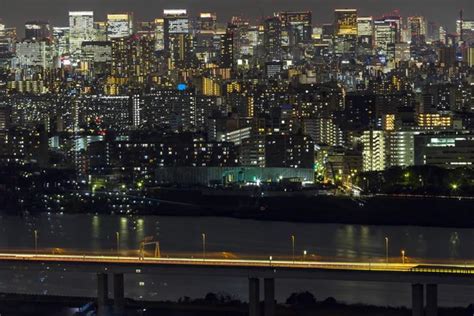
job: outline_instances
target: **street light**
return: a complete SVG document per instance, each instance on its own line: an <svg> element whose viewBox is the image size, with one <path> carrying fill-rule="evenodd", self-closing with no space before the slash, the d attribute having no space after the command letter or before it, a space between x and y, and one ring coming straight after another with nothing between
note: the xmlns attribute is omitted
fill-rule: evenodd
<svg viewBox="0 0 474 316"><path fill-rule="evenodd" d="M304 249L303 254L304 261L306 261L307 250L305 250Z"/></svg>
<svg viewBox="0 0 474 316"><path fill-rule="evenodd" d="M269 256L269 261L271 267L272 263L273 257L271 256Z"/></svg>
<svg viewBox="0 0 474 316"><path fill-rule="evenodd" d="M206 258L206 234L204 233L202 233L202 246L203 256L203 260L207 259Z"/></svg>
<svg viewBox="0 0 474 316"><path fill-rule="evenodd" d="M389 262L389 258L388 254L389 250L388 251L389 247L389 238L387 237L385 237L385 251L386 261L387 265Z"/></svg>
<svg viewBox="0 0 474 316"><path fill-rule="evenodd" d="M116 232L116 246L117 256L119 256L120 252L120 233L118 232Z"/></svg>
<svg viewBox="0 0 474 316"><path fill-rule="evenodd" d="M35 252L37 255L38 251L38 231L36 230L34 230L34 242Z"/></svg>
<svg viewBox="0 0 474 316"><path fill-rule="evenodd" d="M295 236L293 235L291 235L292 247L292 260L294 264L295 261Z"/></svg>
<svg viewBox="0 0 474 316"><path fill-rule="evenodd" d="M402 258L402 263L405 264L405 250L401 250Z"/></svg>

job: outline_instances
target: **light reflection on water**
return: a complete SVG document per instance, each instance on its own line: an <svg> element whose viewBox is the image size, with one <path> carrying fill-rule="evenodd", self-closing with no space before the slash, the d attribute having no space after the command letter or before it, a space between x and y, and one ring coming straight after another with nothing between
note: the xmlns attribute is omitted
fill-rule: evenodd
<svg viewBox="0 0 474 316"><path fill-rule="evenodd" d="M358 260L362 261L385 260L385 236L389 237L389 253L392 261L400 261L400 251L404 248L409 258L422 258L434 260L456 260L460 262L473 259L473 245L474 229L373 226L268 222L219 218L111 216L105 215L63 215L46 214L36 217L0 217L0 249L32 249L34 242L34 229L39 231L39 248L61 248L79 251L114 251L116 247L116 231L120 236L120 249L138 250L139 242L147 236L153 236L160 241L162 253L185 253L189 256L200 254L202 245L201 234L206 233L208 252L226 252L266 257L291 256L291 235L295 235L297 259L301 257L304 250L308 251L308 257L321 256L327 260ZM361 282L277 280L277 297L282 302L293 291L310 290L320 299L330 296L348 302L360 302L381 305L404 305L410 302L410 284L390 284ZM186 278L164 275L158 276L130 275L126 278L127 295L134 298L159 299L175 299L181 296L200 297L209 291L224 291L245 300L247 296L247 280L227 278L206 279L198 277ZM61 294L88 296L95 291L95 276L70 273L39 273L25 272L18 274L0 272L0 292L13 292ZM440 286L440 302L444 305L468 305L474 297L474 287L460 287ZM145 282L145 286L139 286L139 282Z"/></svg>

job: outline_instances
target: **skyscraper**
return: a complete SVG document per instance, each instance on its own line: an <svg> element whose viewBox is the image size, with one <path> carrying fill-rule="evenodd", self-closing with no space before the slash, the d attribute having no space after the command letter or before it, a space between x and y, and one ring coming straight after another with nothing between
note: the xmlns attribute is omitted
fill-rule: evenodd
<svg viewBox="0 0 474 316"><path fill-rule="evenodd" d="M397 25L393 22L388 21L381 19L383 20L374 20L374 47L382 54L386 55L388 52L388 47L393 44L397 42L396 37L397 39Z"/></svg>
<svg viewBox="0 0 474 316"><path fill-rule="evenodd" d="M358 32L357 15L357 9L335 9L335 36L342 36L346 35L357 36Z"/></svg>
<svg viewBox="0 0 474 316"><path fill-rule="evenodd" d="M82 42L87 41L91 41L95 39L94 24L94 15L92 11L70 11L69 14L69 24L70 34L69 38L70 52L73 56L77 57L80 56Z"/></svg>
<svg viewBox="0 0 474 316"><path fill-rule="evenodd" d="M413 16L408 18L407 22L408 26L408 33L410 37L411 42L415 44L418 44L424 42L426 38L427 32L427 23L424 17L422 16Z"/></svg>
<svg viewBox="0 0 474 316"><path fill-rule="evenodd" d="M265 57L266 61L281 60L282 58L282 27L281 20L277 17L271 17L264 20L264 43Z"/></svg>
<svg viewBox="0 0 474 316"><path fill-rule="evenodd" d="M334 37L334 41L335 53L338 55L346 55L355 56L355 51L358 32L357 13L357 9L336 9L334 13L335 13L334 29L335 32Z"/></svg>
<svg viewBox="0 0 474 316"><path fill-rule="evenodd" d="M109 39L125 37L132 35L133 31L133 15L130 13L126 13L122 14L107 14L107 38Z"/></svg>
<svg viewBox="0 0 474 316"><path fill-rule="evenodd" d="M165 49L169 54L170 58L169 67L171 69L176 68L185 68L191 65L193 59L192 57L194 49L193 37L190 31L190 24L187 10L183 9L174 9L172 10L164 10L164 39Z"/></svg>
<svg viewBox="0 0 474 316"><path fill-rule="evenodd" d="M25 39L30 40L36 40L51 39L51 28L48 22L42 21L30 21L25 23Z"/></svg>

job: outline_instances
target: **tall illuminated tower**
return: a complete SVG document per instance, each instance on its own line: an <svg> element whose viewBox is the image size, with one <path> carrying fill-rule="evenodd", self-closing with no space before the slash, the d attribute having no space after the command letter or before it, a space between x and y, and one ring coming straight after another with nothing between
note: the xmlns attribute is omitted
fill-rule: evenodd
<svg viewBox="0 0 474 316"><path fill-rule="evenodd" d="M74 56L80 56L81 50L81 46L84 41L92 41L95 39L94 20L94 15L92 11L70 11L69 14L69 37L70 53Z"/></svg>
<svg viewBox="0 0 474 316"><path fill-rule="evenodd" d="M125 37L132 35L133 31L133 15L130 13L126 13L122 14L107 14L107 38L109 39Z"/></svg>

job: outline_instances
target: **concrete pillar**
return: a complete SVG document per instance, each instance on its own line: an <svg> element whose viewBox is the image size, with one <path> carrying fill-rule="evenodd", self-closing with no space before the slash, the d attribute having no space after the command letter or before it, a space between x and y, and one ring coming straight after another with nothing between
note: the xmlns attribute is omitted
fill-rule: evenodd
<svg viewBox="0 0 474 316"><path fill-rule="evenodd" d="M265 278L264 281L264 316L275 316L275 282L274 278Z"/></svg>
<svg viewBox="0 0 474 316"><path fill-rule="evenodd" d="M117 316L123 316L125 313L125 306L124 285L124 275L121 273L115 273L113 276L113 283L114 305L114 314Z"/></svg>
<svg viewBox="0 0 474 316"><path fill-rule="evenodd" d="M423 316L424 299L423 290L423 285L421 284L413 284L412 287L412 316Z"/></svg>
<svg viewBox="0 0 474 316"><path fill-rule="evenodd" d="M249 278L249 316L260 316L259 310L260 308L260 280L257 278Z"/></svg>
<svg viewBox="0 0 474 316"><path fill-rule="evenodd" d="M105 273L98 273L97 276L98 285L97 290L97 315L100 316L106 316L107 314L108 292L108 275Z"/></svg>
<svg viewBox="0 0 474 316"><path fill-rule="evenodd" d="M427 285L426 286L426 316L437 316L438 314L438 297L437 284L429 284Z"/></svg>

